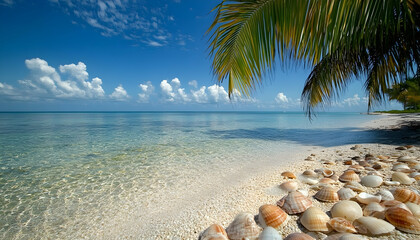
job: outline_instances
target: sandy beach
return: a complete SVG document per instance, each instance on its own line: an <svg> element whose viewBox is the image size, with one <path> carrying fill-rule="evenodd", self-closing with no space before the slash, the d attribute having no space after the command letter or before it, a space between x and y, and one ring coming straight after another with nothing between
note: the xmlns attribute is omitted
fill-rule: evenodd
<svg viewBox="0 0 420 240"><path fill-rule="evenodd" d="M286 181L280 174L284 171L291 171L297 175L306 170L313 170L323 168L334 170L337 174L341 174L348 166L344 165L343 161L355 156L362 156L366 154L395 156L402 155L412 156L418 159L420 155L419 146L415 144L420 138L420 131L414 127L419 123L420 117L416 115L386 115L361 127L361 131L383 131L387 139L395 138L392 144L385 144L385 139L379 143L360 143L355 150L350 149L355 145L334 146L329 148L314 147L307 147L305 151L295 152L286 159L279 155L279 166L261 171L250 171L247 176L238 176L238 180L229 186L220 185L205 193L201 193L197 190L196 194L205 194L188 203L187 206L179 206L178 210L170 212L158 219L149 219L152 224L147 224L147 230L140 222L133 222L132 226L126 225L127 229L114 226L113 231L106 231L105 227L96 237L109 238L160 239L198 239L199 233L212 224L216 223L220 224L226 228L238 213L247 212L256 215L260 206L264 204L274 204L285 195L279 188L279 184ZM298 224L299 215L291 215L291 219L280 231L283 238L294 232L308 232L302 225ZM308 190L314 206L319 207L328 212L335 203L323 203L311 197L317 192L308 185L297 181L300 189ZM418 239L418 235L409 234L396 230L389 235L374 238L376 239ZM392 163L388 163L379 172L384 175L384 180L390 180ZM403 151L395 150L396 147L408 144L415 145L412 149ZM133 224L143 230L138 232L124 231L133 227ZM321 233L309 233L314 237L321 239L327 236ZM379 188L367 188L367 193L376 193ZM314 156L314 161L303 160L310 155ZM419 184L413 183L410 187L419 190ZM341 188L344 184L339 182L334 187ZM390 189L390 186L381 186L381 189ZM360 176L367 175L363 171Z"/></svg>

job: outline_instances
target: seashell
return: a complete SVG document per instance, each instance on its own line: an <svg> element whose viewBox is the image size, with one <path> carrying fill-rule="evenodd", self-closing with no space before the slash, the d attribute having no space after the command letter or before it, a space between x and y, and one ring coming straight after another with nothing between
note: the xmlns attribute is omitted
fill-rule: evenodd
<svg viewBox="0 0 420 240"><path fill-rule="evenodd" d="M381 177L381 178L385 176L381 173L375 170L371 170L373 171L370 171L366 174L368 175L372 175Z"/></svg>
<svg viewBox="0 0 420 240"><path fill-rule="evenodd" d="M289 171L284 171L286 172L282 172L281 175L282 176L287 179L296 179L296 178L295 174Z"/></svg>
<svg viewBox="0 0 420 240"><path fill-rule="evenodd" d="M248 213L239 213L235 218L229 225L226 229L226 232L230 240L255 239L257 239L259 234L261 230L259 226L255 223L253 215Z"/></svg>
<svg viewBox="0 0 420 240"><path fill-rule="evenodd" d="M411 162L415 159L413 157L405 156L400 156L397 161L400 162Z"/></svg>
<svg viewBox="0 0 420 240"><path fill-rule="evenodd" d="M278 231L275 229L271 227L266 227L260 234L258 238L258 240L282 240L282 238Z"/></svg>
<svg viewBox="0 0 420 240"><path fill-rule="evenodd" d="M314 178L318 178L318 175L315 171L311 170L307 170L303 172L302 175L308 177Z"/></svg>
<svg viewBox="0 0 420 240"><path fill-rule="evenodd" d="M394 148L397 150L407 150L407 148L403 146L399 146L399 147Z"/></svg>
<svg viewBox="0 0 420 240"><path fill-rule="evenodd" d="M420 173L418 172L412 172L414 173L410 173L409 176L410 177L415 179L416 180L420 180L416 178L420 177Z"/></svg>
<svg viewBox="0 0 420 240"><path fill-rule="evenodd" d="M384 181L384 184L388 186L399 186L400 184L400 182L394 181Z"/></svg>
<svg viewBox="0 0 420 240"><path fill-rule="evenodd" d="M377 163L373 165L372 168L376 170L379 170L383 168L382 164Z"/></svg>
<svg viewBox="0 0 420 240"><path fill-rule="evenodd" d="M330 219L328 223L335 231L343 233L355 233L357 232L351 222L346 219L340 217L337 217Z"/></svg>
<svg viewBox="0 0 420 240"><path fill-rule="evenodd" d="M330 165L335 165L335 162L330 160L326 160L322 162L323 164Z"/></svg>
<svg viewBox="0 0 420 240"><path fill-rule="evenodd" d="M395 200L388 200L381 203L381 205L385 207L387 209L389 208L398 206L401 207L400 205L403 204L401 201Z"/></svg>
<svg viewBox="0 0 420 240"><path fill-rule="evenodd" d="M261 226L264 228L268 226L278 229L284 224L288 221L288 216L286 212L285 212L277 206L269 204L265 204L260 207L259 210L258 220Z"/></svg>
<svg viewBox="0 0 420 240"><path fill-rule="evenodd" d="M404 209L400 208L393 207L386 210L385 215L386 219L399 230L405 232L417 234L420 234L420 223L418 219L412 214L408 211Z"/></svg>
<svg viewBox="0 0 420 240"><path fill-rule="evenodd" d="M420 204L420 196L414 192L408 189L401 188L397 188L393 190L393 195L395 199L396 200L397 200L404 203L407 202L412 202L416 204Z"/></svg>
<svg viewBox="0 0 420 240"><path fill-rule="evenodd" d="M376 156L381 160L386 160L390 158L389 156L380 155Z"/></svg>
<svg viewBox="0 0 420 240"><path fill-rule="evenodd" d="M338 181L339 180L339 176L335 174L330 177L329 178L335 181Z"/></svg>
<svg viewBox="0 0 420 240"><path fill-rule="evenodd" d="M349 170L345 171L340 177L339 175L339 180L343 182L347 182L351 181L360 182L360 179L358 175L352 170Z"/></svg>
<svg viewBox="0 0 420 240"><path fill-rule="evenodd" d="M281 189L287 192L292 192L297 190L298 188L298 183L296 182L291 181L287 181L287 182L282 183L280 186Z"/></svg>
<svg viewBox="0 0 420 240"><path fill-rule="evenodd" d="M350 221L351 222L358 218L363 216L363 212L360 206L357 202L348 200L344 200L334 204L334 205L331 209L331 214L333 218L337 217L341 217L346 219Z"/></svg>
<svg viewBox="0 0 420 240"><path fill-rule="evenodd" d="M332 187L328 186L327 186L325 187L324 187L315 194L314 197L315 198L321 201L326 202L334 202L339 201L339 198L336 189Z"/></svg>
<svg viewBox="0 0 420 240"><path fill-rule="evenodd" d="M408 185L412 184L414 181L408 177L408 175L404 173L400 172L394 172L392 175L392 180L395 181L402 183L400 184Z"/></svg>
<svg viewBox="0 0 420 240"><path fill-rule="evenodd" d="M339 197L340 200L347 200L353 198L357 195L352 189L348 188L344 188L346 187L342 188L337 192L337 193Z"/></svg>
<svg viewBox="0 0 420 240"><path fill-rule="evenodd" d="M291 233L293 234L289 234L284 240L315 240L314 238L307 234L303 233Z"/></svg>
<svg viewBox="0 0 420 240"><path fill-rule="evenodd" d="M348 233L337 233L339 234L335 234L331 235L324 239L322 240L367 240L367 238L361 235Z"/></svg>
<svg viewBox="0 0 420 240"><path fill-rule="evenodd" d="M419 219L420 219L420 205L410 202L406 202L405 204L409 209L414 216Z"/></svg>
<svg viewBox="0 0 420 240"><path fill-rule="evenodd" d="M312 201L301 193L296 191L297 192L292 192L287 195L277 202L277 205L280 207L289 214L295 214L303 212L308 208L312 206Z"/></svg>
<svg viewBox="0 0 420 240"><path fill-rule="evenodd" d="M301 224L307 229L310 231L324 232L327 233L331 231L331 227L327 224L330 219L328 215L321 210L320 208L316 207L310 207L303 213L300 219Z"/></svg>
<svg viewBox="0 0 420 240"><path fill-rule="evenodd" d="M370 202L363 210L363 215L366 216L373 216L371 215L377 212L383 212L385 211L385 207L376 202Z"/></svg>
<svg viewBox="0 0 420 240"><path fill-rule="evenodd" d="M330 178L323 178L319 180L319 183L322 184L334 184L337 182Z"/></svg>
<svg viewBox="0 0 420 240"><path fill-rule="evenodd" d="M228 240L228 238L227 234L225 230L222 225L217 224L213 224L205 230L199 235L199 240Z"/></svg>
<svg viewBox="0 0 420 240"><path fill-rule="evenodd" d="M416 171L420 170L420 163L416 163L412 165L410 165L411 169L418 170ZM416 178L416 180L420 180L418 179Z"/></svg>
<svg viewBox="0 0 420 240"><path fill-rule="evenodd" d="M371 167L365 167L365 170L371 171L375 171L375 169Z"/></svg>
<svg viewBox="0 0 420 240"><path fill-rule="evenodd" d="M331 177L334 173L335 172L329 169L323 169L322 171L322 175L325 177Z"/></svg>
<svg viewBox="0 0 420 240"><path fill-rule="evenodd" d="M361 157L359 156L355 156L350 159L354 160L358 161L361 160Z"/></svg>
<svg viewBox="0 0 420 240"><path fill-rule="evenodd" d="M304 183L311 185L314 185L318 183L318 180L314 178L305 176L303 175L299 175L299 180Z"/></svg>
<svg viewBox="0 0 420 240"><path fill-rule="evenodd" d="M299 192L306 197L308 197L309 193L308 190L304 189L298 189L297 191Z"/></svg>
<svg viewBox="0 0 420 240"><path fill-rule="evenodd" d="M368 187L377 187L381 185L383 181L384 180L380 177L375 175L368 175L361 178L361 184Z"/></svg>
<svg viewBox="0 0 420 240"><path fill-rule="evenodd" d="M367 167L371 167L371 163L370 165L367 161L359 161L359 165L365 168Z"/></svg>
<svg viewBox="0 0 420 240"><path fill-rule="evenodd" d="M352 189L352 190L357 192L361 192L366 190L366 188L359 183L357 182L349 181L351 182L347 182L344 186L344 187Z"/></svg>
<svg viewBox="0 0 420 240"><path fill-rule="evenodd" d="M368 204L372 202L377 202L377 203L381 202L381 196L373 195L369 194L365 192L362 192L356 196L357 201L364 204Z"/></svg>
<svg viewBox="0 0 420 240"><path fill-rule="evenodd" d="M393 171L397 171L405 169L410 169L408 165L399 163L400 164L395 164L392 169Z"/></svg>
<svg viewBox="0 0 420 240"><path fill-rule="evenodd" d="M357 173L359 173L364 170L364 167L360 165L356 164L354 165L349 166L348 170L351 170Z"/></svg>
<svg viewBox="0 0 420 240"><path fill-rule="evenodd" d="M353 165L353 161L351 160L346 160L342 163L345 165Z"/></svg>
<svg viewBox="0 0 420 240"><path fill-rule="evenodd" d="M393 195L390 191L385 189L382 189L380 190L375 194L382 197L382 201L393 200L394 200L394 196Z"/></svg>
<svg viewBox="0 0 420 240"><path fill-rule="evenodd" d="M381 219L379 219L372 217L366 216L368 217L361 217L357 219L353 222L353 224L359 233L372 236L375 236L387 234L391 232L395 229L395 227L389 223Z"/></svg>

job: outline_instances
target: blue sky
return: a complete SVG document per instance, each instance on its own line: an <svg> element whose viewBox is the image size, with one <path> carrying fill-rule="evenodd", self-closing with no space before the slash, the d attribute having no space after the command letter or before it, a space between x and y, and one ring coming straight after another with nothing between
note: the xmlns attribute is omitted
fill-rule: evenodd
<svg viewBox="0 0 420 240"><path fill-rule="evenodd" d="M227 83L218 85L211 73L211 60L208 56L206 31L210 25L213 17L211 10L219 1L173 0L136 1L120 0L45 0L34 1L14 0L0 0L0 111L116 111L185 110L222 111L226 110L297 111L302 110L299 98L304 82L310 71L299 66L284 70L277 67L272 77L265 79L264 84L248 99L236 93L232 100L227 99ZM341 97L326 111L366 111L367 107L362 82L355 79ZM377 109L401 108L400 104L392 103Z"/></svg>

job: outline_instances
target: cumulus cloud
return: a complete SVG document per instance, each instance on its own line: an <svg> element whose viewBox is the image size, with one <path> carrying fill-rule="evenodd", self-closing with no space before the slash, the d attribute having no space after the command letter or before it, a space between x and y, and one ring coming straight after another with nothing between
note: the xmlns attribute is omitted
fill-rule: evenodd
<svg viewBox="0 0 420 240"><path fill-rule="evenodd" d="M193 86L191 87L197 88L198 86L198 84L196 80L191 80L193 81L188 82L188 85Z"/></svg>
<svg viewBox="0 0 420 240"><path fill-rule="evenodd" d="M283 103L288 103L289 101L285 94L281 92L279 93L278 93L275 99L276 102L280 104Z"/></svg>
<svg viewBox="0 0 420 240"><path fill-rule="evenodd" d="M124 89L122 85L119 85L119 86L115 88L113 93L110 96L110 98L115 100L118 101L127 101L130 97L127 93L125 89Z"/></svg>
<svg viewBox="0 0 420 240"><path fill-rule="evenodd" d="M148 103L149 101L150 96L154 91L154 87L150 81L149 81L144 84L139 84L140 90L141 88L141 93L138 94L138 102L144 103Z"/></svg>
<svg viewBox="0 0 420 240"><path fill-rule="evenodd" d="M216 103L223 102L228 102L229 100L228 94L225 90L223 86L219 86L215 84L213 85L208 87L209 96L209 100L212 102Z"/></svg>
<svg viewBox="0 0 420 240"><path fill-rule="evenodd" d="M163 99L166 102L176 102L181 103L188 102L191 100L189 96L185 93L185 89L183 88L179 88L181 87L181 83L179 79L177 78L173 78L170 83L166 80L162 80L160 84L161 89L162 93Z"/></svg>
<svg viewBox="0 0 420 240"><path fill-rule="evenodd" d="M198 90L191 90L191 93L193 101L197 103L207 103L208 99L206 91L206 87L204 86L203 86Z"/></svg>

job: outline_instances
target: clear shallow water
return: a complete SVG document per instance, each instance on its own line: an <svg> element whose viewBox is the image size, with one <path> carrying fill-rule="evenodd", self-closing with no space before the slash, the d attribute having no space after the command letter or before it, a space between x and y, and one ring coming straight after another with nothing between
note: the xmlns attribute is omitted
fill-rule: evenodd
<svg viewBox="0 0 420 240"><path fill-rule="evenodd" d="M311 124L302 113L0 113L0 239L64 238L80 238L97 226L103 224L109 216L119 211L136 208L148 213L154 213L148 207L159 201L169 201L173 198L182 198L179 193L192 192L191 186L202 184L214 175L220 175L224 172L233 173L242 167L250 166L258 162L273 161L273 156L298 149L303 145L324 147L361 142L375 142L378 137L371 133L359 131L356 126L379 117L349 113L320 114Z"/></svg>

